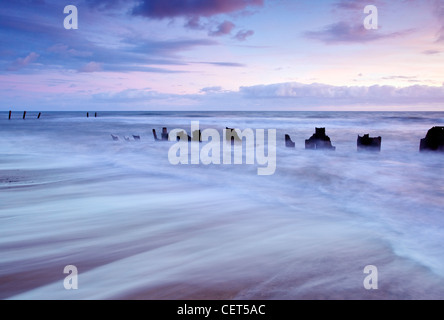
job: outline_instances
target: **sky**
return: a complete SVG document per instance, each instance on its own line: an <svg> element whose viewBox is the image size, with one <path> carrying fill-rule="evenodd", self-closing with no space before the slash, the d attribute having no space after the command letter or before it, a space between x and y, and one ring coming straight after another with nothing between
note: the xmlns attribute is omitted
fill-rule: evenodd
<svg viewBox="0 0 444 320"><path fill-rule="evenodd" d="M222 111L327 110L444 111L444 0L154 0L15 0L0 2L0 110L71 111L155 110L159 111L194 110ZM366 5L374 5L378 11L378 28L369 30L364 27ZM78 29L66 29L64 7L74 4L78 14Z"/></svg>

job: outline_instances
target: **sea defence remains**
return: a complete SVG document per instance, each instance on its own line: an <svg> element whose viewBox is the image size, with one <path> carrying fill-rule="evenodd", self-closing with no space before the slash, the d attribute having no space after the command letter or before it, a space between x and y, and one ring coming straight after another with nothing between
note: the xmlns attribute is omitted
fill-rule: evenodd
<svg viewBox="0 0 444 320"><path fill-rule="evenodd" d="M444 127L434 127L428 131L426 138L422 139L420 143L420 151L444 152ZM305 141L305 150L337 150L332 144L330 137L326 135L326 128L316 128L315 134L309 139ZM357 144L357 150L360 152L364 151L381 152L382 148L382 137L370 137L370 134L365 134L362 136L358 135ZM238 135L236 129L226 127L226 140L234 144L242 141ZM169 141L168 136L168 130L164 126L162 134L162 139L159 139L155 129L153 129L154 141ZM203 134L199 131L195 131L192 138L183 131L183 135L187 137L189 142L195 141L202 142L201 135ZM286 148L295 148L296 144L291 138L290 134L285 134L285 144ZM180 140L179 136L176 140Z"/></svg>
<svg viewBox="0 0 444 320"><path fill-rule="evenodd" d="M420 152L444 152L444 127L440 126L435 126L429 130L425 138L420 140ZM326 135L326 128L316 128L315 133L309 139L305 140L305 150L337 150L332 144L330 137ZM357 146L357 151L370 151L381 152L382 146L382 137L370 137L370 134L366 134L362 136L358 135ZM237 133L237 129L226 127L227 140L233 144L242 142L242 140ZM155 129L152 130L155 141L169 141L169 135L167 127L163 127L160 140ZM192 137L187 135L188 141L202 142L202 132L200 130L192 132ZM285 138L285 146L288 148L295 148L296 144L292 139L290 135L286 133ZM111 134L112 140L116 142L120 140L118 136ZM133 135L134 141L141 141L141 136L139 135ZM8 120L12 120L13 116L11 109L8 113ZM22 119L25 120L28 112L24 110ZM41 119L43 113L39 112L36 119ZM124 141L130 141L130 138L124 137ZM94 117L98 118L98 113L94 112ZM89 112L85 115L89 118L90 116Z"/></svg>
<svg viewBox="0 0 444 320"><path fill-rule="evenodd" d="M370 137L370 134L367 134L362 137L358 135L357 146L358 151L372 151L379 152L381 151L382 143L382 137Z"/></svg>
<svg viewBox="0 0 444 320"><path fill-rule="evenodd" d="M168 141L169 139L168 129L165 126L162 130L161 139L159 139L157 133L155 129L152 130L155 141Z"/></svg>
<svg viewBox="0 0 444 320"><path fill-rule="evenodd" d="M306 150L330 150L334 151L337 149L332 144L330 137L326 135L326 129L324 128L316 128L316 132L315 133L310 139L306 140L305 145Z"/></svg>
<svg viewBox="0 0 444 320"><path fill-rule="evenodd" d="M294 148L296 147L296 143L292 141L291 136L287 134L285 135L285 139L286 147L289 148Z"/></svg>
<svg viewBox="0 0 444 320"><path fill-rule="evenodd" d="M437 152L444 152L444 127L434 127L428 131L427 136L423 139L421 140L420 145L420 152L432 151Z"/></svg>

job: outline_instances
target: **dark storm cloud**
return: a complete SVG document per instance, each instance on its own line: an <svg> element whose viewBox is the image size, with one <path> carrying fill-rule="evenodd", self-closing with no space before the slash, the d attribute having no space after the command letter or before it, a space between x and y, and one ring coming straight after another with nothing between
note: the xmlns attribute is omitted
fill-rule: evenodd
<svg viewBox="0 0 444 320"><path fill-rule="evenodd" d="M142 0L139 5L134 8L133 14L157 19L170 18L182 16L194 17L197 16L210 17L215 15L231 13L243 10L249 7L259 6L263 6L265 0Z"/></svg>

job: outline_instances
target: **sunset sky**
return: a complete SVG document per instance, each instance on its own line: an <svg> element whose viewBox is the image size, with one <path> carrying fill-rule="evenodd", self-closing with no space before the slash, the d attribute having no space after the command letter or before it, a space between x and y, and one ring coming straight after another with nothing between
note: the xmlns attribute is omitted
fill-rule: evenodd
<svg viewBox="0 0 444 320"><path fill-rule="evenodd" d="M0 3L0 110L253 110L444 110L444 0L316 0L146 0L132 1L110 0L13 0ZM375 5L379 12L379 30L366 30L363 25L365 5ZM74 5L78 8L79 26L78 30L66 30L63 23L66 16L63 12L65 5Z"/></svg>

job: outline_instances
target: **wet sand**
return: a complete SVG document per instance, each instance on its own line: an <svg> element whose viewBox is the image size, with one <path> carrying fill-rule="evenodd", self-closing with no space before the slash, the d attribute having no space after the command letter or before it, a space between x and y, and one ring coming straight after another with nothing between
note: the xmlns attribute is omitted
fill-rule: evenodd
<svg viewBox="0 0 444 320"><path fill-rule="evenodd" d="M297 218L284 214L270 217L269 213L276 209L272 206L245 204L242 196L224 193L211 193L213 210L203 217L195 206L192 210L180 209L190 207L190 200L196 197L191 188L173 201L152 189L144 197L125 194L140 202L128 207L129 201L120 195L120 200L109 205L117 212L111 213L96 209L97 217L92 213L84 214L80 226L71 225L70 220L76 224L80 222L74 216L63 223L55 212L49 216L42 213L43 224L55 224L66 231L33 234L27 225L22 231L30 231L27 240L0 243L0 250L4 256L10 254L10 262L3 262L0 277L0 299L129 299L133 300L152 299L156 300L281 299L286 300L303 299L434 299L444 296L444 282L430 271L410 260L398 257L384 241L375 239L372 229L366 232L342 220L319 221L305 217ZM27 194L29 201L26 206L38 207L41 203L32 196L34 190L44 188L47 194L58 194L60 190L73 184L72 179L62 182L62 176L53 171L58 181L47 184L23 185L24 180L33 180L39 174L30 175L14 188L13 183L2 184L2 195ZM376 291L366 291L363 286L363 268L371 263L379 267L380 288ZM79 270L79 291L66 291L63 287L63 270L66 265L76 265ZM141 202L158 205L153 216L148 209L140 215ZM85 193L75 193L74 202L86 201ZM229 216L223 208L229 202L239 210L230 210ZM81 188L85 183L93 190L91 180L73 183ZM0 220L15 219L14 215L1 214ZM112 220L115 213L120 221L110 223L105 216ZM68 197L59 201L74 201L70 192ZM113 191L113 183L108 179L107 183ZM39 215L39 210L26 214ZM98 201L103 202L98 191ZM123 183L119 178L115 183Z"/></svg>

